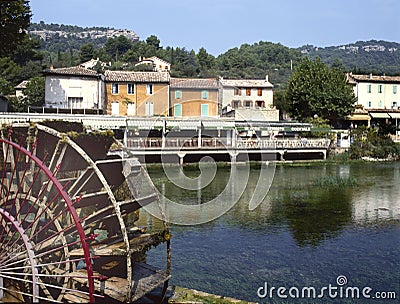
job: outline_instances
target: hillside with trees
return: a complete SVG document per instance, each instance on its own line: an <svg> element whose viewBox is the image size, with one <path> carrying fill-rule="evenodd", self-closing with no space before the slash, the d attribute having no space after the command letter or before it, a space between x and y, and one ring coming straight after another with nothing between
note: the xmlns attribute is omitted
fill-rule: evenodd
<svg viewBox="0 0 400 304"><path fill-rule="evenodd" d="M307 45L300 48L299 49L303 55L307 55L313 58L319 57L324 62L329 65L333 65L337 67L341 67L346 70L361 74L362 73L367 73L393 75L400 75L400 43L374 40L368 41L359 41L355 43L346 45L326 47L324 48Z"/></svg>
<svg viewBox="0 0 400 304"><path fill-rule="evenodd" d="M99 57L102 61L111 62L113 69L119 69L136 70L135 63L142 57L158 56L172 64L172 76L179 77L216 77L220 76L228 78L264 78L267 74L276 87L285 86L291 74L293 68L305 57L315 58L319 57L326 64L344 71L352 71L358 73L366 73L396 75L400 75L400 43L373 40L364 42L360 41L353 44L327 47L323 48L309 45L298 48L289 48L281 44L263 41L252 44L246 44L230 49L216 57L208 53L205 48L201 48L197 51L189 50L184 47L163 46L157 36L153 35L141 40L135 32L128 30L123 30L101 27L84 28L71 25L47 24L41 22L31 24L29 28L30 35L40 40L40 49L43 53L44 60L43 64L47 66L51 64L56 67L60 67L76 65L86 60Z"/></svg>

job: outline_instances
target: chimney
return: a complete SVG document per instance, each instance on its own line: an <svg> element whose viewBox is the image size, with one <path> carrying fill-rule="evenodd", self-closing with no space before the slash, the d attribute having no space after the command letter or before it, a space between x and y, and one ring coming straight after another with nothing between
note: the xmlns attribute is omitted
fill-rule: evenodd
<svg viewBox="0 0 400 304"><path fill-rule="evenodd" d="M369 75L369 79L372 79L373 77L371 72Z"/></svg>
<svg viewBox="0 0 400 304"><path fill-rule="evenodd" d="M51 63L49 69L52 70L54 69L53 63L52 65Z"/></svg>
<svg viewBox="0 0 400 304"><path fill-rule="evenodd" d="M265 78L266 80L267 83L269 80L269 78L267 74Z"/></svg>

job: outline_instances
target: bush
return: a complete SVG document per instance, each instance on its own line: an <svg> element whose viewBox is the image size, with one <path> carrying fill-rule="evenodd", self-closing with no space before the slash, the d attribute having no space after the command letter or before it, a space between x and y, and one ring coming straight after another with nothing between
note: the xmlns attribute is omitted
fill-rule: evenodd
<svg viewBox="0 0 400 304"><path fill-rule="evenodd" d="M352 135L354 140L349 150L349 157L352 159L359 159L363 157L369 157L383 159L389 159L398 160L400 156L400 148L399 144L394 143L392 139L386 134L380 134L377 129L369 128L370 129L363 128L359 128L361 129L353 130Z"/></svg>

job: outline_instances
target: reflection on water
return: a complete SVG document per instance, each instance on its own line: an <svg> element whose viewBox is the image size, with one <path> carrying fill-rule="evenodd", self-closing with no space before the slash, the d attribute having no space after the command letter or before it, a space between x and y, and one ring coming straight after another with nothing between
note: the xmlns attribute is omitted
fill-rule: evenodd
<svg viewBox="0 0 400 304"><path fill-rule="evenodd" d="M277 167L272 186L262 204L253 211L249 210L248 203L256 186L257 178L251 178L240 200L228 213L214 221L198 226L171 226L173 252L172 283L223 295L258 301L257 288L267 282L272 286L323 286L334 282L339 275L346 275L352 285L370 286L376 290L396 290L399 294L400 264L399 258L400 240L400 166L396 163L384 164L352 165L317 165L302 167ZM201 190L185 191L173 185L158 171L150 172L158 188L170 199L186 204L205 202L219 195L226 186L231 170L219 168L213 182ZM354 177L358 186L343 188L325 188L313 186L315 180L327 176ZM165 265L160 260L163 247L149 252L149 258L153 264ZM141 213L143 225L160 225L152 216ZM257 169L252 169L250 176L257 176ZM196 176L197 172L188 170L187 175ZM240 171L237 175L240 182Z"/></svg>

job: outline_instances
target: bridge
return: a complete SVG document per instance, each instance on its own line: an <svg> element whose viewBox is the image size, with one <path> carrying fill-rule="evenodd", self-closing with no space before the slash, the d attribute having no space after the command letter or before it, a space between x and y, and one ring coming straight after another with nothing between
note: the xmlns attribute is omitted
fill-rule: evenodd
<svg viewBox="0 0 400 304"><path fill-rule="evenodd" d="M187 156L226 155L225 160L229 160L233 162L250 159L259 160L278 160L282 161L290 159L298 159L301 154L306 159L314 158L326 159L328 146L329 148L330 139L307 139L303 138L297 139L268 139L250 138L251 139L242 138L233 139L215 138L125 138L124 143L126 148L143 161L147 160L160 160L161 155L166 156L164 159L174 162L184 163Z"/></svg>
<svg viewBox="0 0 400 304"><path fill-rule="evenodd" d="M0 113L0 124L7 124L23 122L33 123L48 120L60 120L81 123L88 130L113 130L116 136L123 142L124 146L142 161L148 161L161 162L161 155L164 160L181 163L189 161L197 161L202 157L208 155L213 157L217 160L227 161L262 160L266 159L270 160L325 159L330 142L328 139L297 138L298 132L313 132L313 125L294 122L239 121L228 118L195 117L191 118L163 117L133 117L102 115L50 113Z"/></svg>

